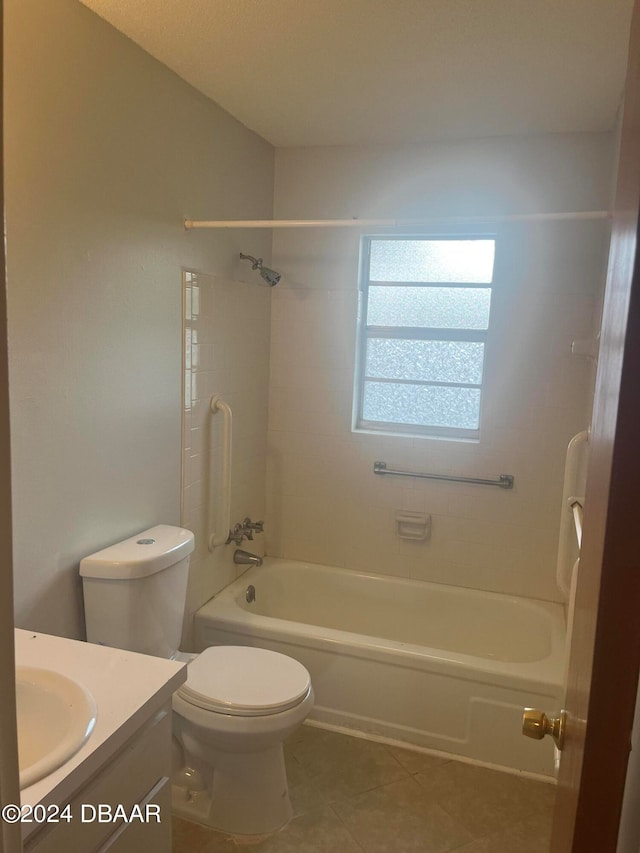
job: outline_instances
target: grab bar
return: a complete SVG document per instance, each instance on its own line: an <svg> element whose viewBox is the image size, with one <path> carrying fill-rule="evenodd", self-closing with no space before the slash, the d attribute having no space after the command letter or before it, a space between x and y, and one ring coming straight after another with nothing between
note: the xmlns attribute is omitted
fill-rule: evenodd
<svg viewBox="0 0 640 853"><path fill-rule="evenodd" d="M583 507L582 498L570 497L568 501L570 509L572 510L575 527L576 536L579 550L581 548L583 524Z"/></svg>
<svg viewBox="0 0 640 853"><path fill-rule="evenodd" d="M468 477L461 477L449 475L431 474L403 471L388 469L386 462L376 461L373 466L373 470L374 474L383 475L387 474L391 475L431 479L456 482L496 486L505 489L512 489L514 485L514 476L507 474L501 474L497 480Z"/></svg>
<svg viewBox="0 0 640 853"><path fill-rule="evenodd" d="M213 415L220 411L222 415L222 455L221 478L221 507L218 513L218 523L215 532L210 535L208 545L210 551L220 545L226 544L230 531L231 485L232 437L232 414L230 406L221 399L219 395L215 395L211 399L210 408Z"/></svg>
<svg viewBox="0 0 640 853"><path fill-rule="evenodd" d="M556 584L565 602L570 601L572 574L577 555L574 543L574 533L577 538L577 530L575 526L573 502L578 500L582 506L583 500L580 496L583 492L589 453L589 430L583 430L575 435L568 443L566 454L561 504L556 572Z"/></svg>

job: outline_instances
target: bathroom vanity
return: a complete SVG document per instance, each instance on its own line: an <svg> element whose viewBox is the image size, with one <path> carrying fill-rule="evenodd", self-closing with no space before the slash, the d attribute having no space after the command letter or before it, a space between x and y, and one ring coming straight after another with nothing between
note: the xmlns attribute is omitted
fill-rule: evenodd
<svg viewBox="0 0 640 853"><path fill-rule="evenodd" d="M148 848L158 853L171 853L171 696L186 679L186 665L177 662L22 630L16 630L16 662L18 666L48 669L61 673L81 684L94 698L97 709L97 718L91 734L78 751L57 769L21 791L23 845L26 853L58 853L62 850L132 853Z"/></svg>

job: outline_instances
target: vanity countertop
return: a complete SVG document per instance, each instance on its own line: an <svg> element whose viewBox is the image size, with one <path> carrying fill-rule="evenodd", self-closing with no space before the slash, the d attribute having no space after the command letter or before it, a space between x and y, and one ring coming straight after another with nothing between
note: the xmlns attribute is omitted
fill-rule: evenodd
<svg viewBox="0 0 640 853"><path fill-rule="evenodd" d="M187 669L183 663L20 629L15 629L16 665L51 669L78 681L90 691L97 706L97 720L92 734L78 752L57 770L21 791L22 805L61 804L67 800L117 752L141 726L159 710L186 679ZM38 827L34 824L24 824L23 839Z"/></svg>

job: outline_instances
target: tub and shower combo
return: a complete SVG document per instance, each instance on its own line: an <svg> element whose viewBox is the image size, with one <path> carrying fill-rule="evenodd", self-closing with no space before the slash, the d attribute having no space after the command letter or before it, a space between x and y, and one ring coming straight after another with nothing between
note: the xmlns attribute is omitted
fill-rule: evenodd
<svg viewBox="0 0 640 853"><path fill-rule="evenodd" d="M553 777L557 755L552 741L535 742L521 735L523 707L557 711L563 705L568 625L571 631L573 590L579 562L573 520L583 499L588 451L588 432L580 433L569 443L565 468L557 578L565 604L540 601L460 587L402 579L277 558L265 558L263 566L250 569L203 606L195 616L195 635L200 650L213 645L252 645L277 651L299 660L310 672L317 701L309 718L320 725L454 755L508 769ZM513 477L504 474L496 481L420 474L433 479L457 479L507 488L513 487ZM376 462L374 473L411 476Z"/></svg>
<svg viewBox="0 0 640 853"><path fill-rule="evenodd" d="M200 647L224 644L259 646L281 652L298 660L310 671L317 701L310 719L329 726L547 776L553 775L554 757L552 742L535 743L520 734L523 707L558 708L563 691L565 618L562 605L463 588L394 578L268 557L261 568L252 568L202 607L196 615L196 636Z"/></svg>

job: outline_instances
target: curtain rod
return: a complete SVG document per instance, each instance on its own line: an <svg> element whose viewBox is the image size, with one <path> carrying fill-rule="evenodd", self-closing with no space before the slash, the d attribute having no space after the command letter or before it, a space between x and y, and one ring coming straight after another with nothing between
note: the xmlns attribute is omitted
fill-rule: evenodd
<svg viewBox="0 0 640 853"><path fill-rule="evenodd" d="M357 228L370 227L415 227L431 225L454 224L465 225L490 224L516 222L545 222L579 220L604 220L612 218L610 211L601 210L567 212L519 214L487 216L435 217L416 219L371 219L299 220L199 220L184 219L185 230L202 229L231 229L252 228L261 229L284 228L336 228L353 227Z"/></svg>

